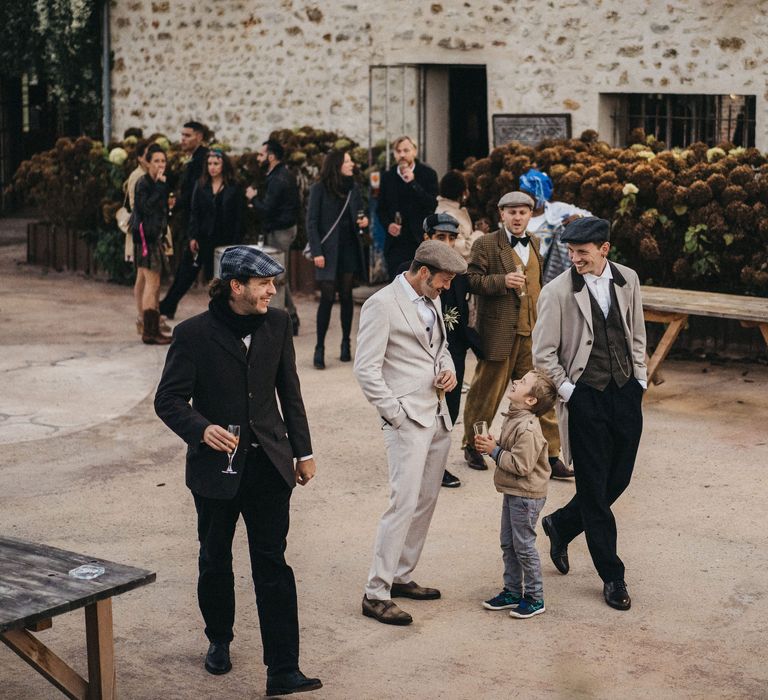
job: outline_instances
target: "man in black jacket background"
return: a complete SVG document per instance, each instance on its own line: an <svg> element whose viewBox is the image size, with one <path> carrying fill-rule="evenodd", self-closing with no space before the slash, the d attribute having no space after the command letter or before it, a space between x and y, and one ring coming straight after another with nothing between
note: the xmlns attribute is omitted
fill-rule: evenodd
<svg viewBox="0 0 768 700"><path fill-rule="evenodd" d="M291 323L285 311L268 308L275 291L274 278L285 271L281 265L262 252L242 245L228 249L221 259L221 278L213 280L209 309L176 327L155 399L156 414L187 443L186 483L192 492L198 516L199 560L198 599L210 643L204 667L215 676L231 670L229 647L233 634L235 603L231 545L240 514L245 522L267 674L267 695L287 694L322 687L318 679L306 678L299 669L299 635L296 586L293 572L284 559L289 522L290 498L294 484L305 485L316 474L310 435L296 370ZM240 426L240 441L224 426ZM235 451L231 472L227 472L228 454Z"/></svg>
<svg viewBox="0 0 768 700"><path fill-rule="evenodd" d="M200 267L196 263L196 254L190 246L188 229L193 193L207 162L208 150L204 143L208 129L198 121L189 121L184 124L181 133L181 151L191 156L181 179L179 195L173 211L174 217L178 219L181 232L179 239L182 252L173 282L165 296L160 302L160 313L170 319L174 318L179 302L196 280Z"/></svg>
<svg viewBox="0 0 768 700"><path fill-rule="evenodd" d="M394 279L400 266L405 262L412 260L423 236L422 224L426 216L434 212L436 207L438 190L438 180L436 172L429 166L417 160L417 145L410 136L402 136L395 140L392 147L396 164L382 174L378 210L378 216L387 233L384 248L384 255L390 280Z"/></svg>
<svg viewBox="0 0 768 700"><path fill-rule="evenodd" d="M295 178L283 161L285 148L273 138L263 143L257 158L259 162L267 171L266 186L264 196L259 199L257 190L252 187L247 187L246 194L250 204L261 218L264 233L265 243L282 251L287 262L291 246L297 235L297 225L299 210L299 195L297 183ZM298 334L299 320L287 278L285 282L285 307L291 318L294 336Z"/></svg>

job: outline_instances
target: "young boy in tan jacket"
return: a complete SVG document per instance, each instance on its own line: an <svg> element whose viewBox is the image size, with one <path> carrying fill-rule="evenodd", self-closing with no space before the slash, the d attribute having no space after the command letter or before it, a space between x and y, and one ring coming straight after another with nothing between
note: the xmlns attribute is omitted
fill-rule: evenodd
<svg viewBox="0 0 768 700"><path fill-rule="evenodd" d="M539 514L545 503L551 469L548 458L548 447L537 418L554 407L558 392L551 379L539 370L535 369L530 371L519 380L513 381L507 397L510 402L497 444L492 435L474 437L477 451L489 454L497 464L494 476L495 487L503 496L500 539L504 565L504 590L482 604L489 610L510 610L510 616L525 619L545 612L540 559L535 545L536 537L535 529Z"/></svg>

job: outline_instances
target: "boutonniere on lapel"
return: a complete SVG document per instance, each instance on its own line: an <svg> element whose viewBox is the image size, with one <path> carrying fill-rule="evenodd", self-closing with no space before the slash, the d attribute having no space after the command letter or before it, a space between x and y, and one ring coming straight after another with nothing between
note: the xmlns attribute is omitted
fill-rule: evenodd
<svg viewBox="0 0 768 700"><path fill-rule="evenodd" d="M459 310L455 307L446 307L443 311L443 319L447 330L452 331L457 325L459 321Z"/></svg>

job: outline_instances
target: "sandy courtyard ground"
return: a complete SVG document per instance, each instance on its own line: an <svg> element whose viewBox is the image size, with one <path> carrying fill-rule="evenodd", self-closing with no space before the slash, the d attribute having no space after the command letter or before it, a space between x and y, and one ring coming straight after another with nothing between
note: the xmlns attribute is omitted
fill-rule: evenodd
<svg viewBox="0 0 768 700"><path fill-rule="evenodd" d="M338 361L339 332L336 308L323 373L312 369L315 302L300 299L301 333L296 340L298 363L319 469L316 481L294 492L288 556L297 576L302 630L302 670L321 677L326 687L311 696L318 699L549 698L768 698L768 391L768 369L758 364L666 363L666 384L651 389L645 400L645 429L632 484L615 508L633 608L625 614L607 608L582 538L571 545L571 574L561 577L548 559L546 537L540 533L547 613L526 622L483 610L479 604L502 586L498 535L500 500L492 485L491 472L472 472L461 461L460 430L454 431L449 468L463 479L461 489L443 489L416 580L443 589L442 601L402 603L416 620L409 628L386 627L360 615L360 602L377 520L387 503L386 466L379 424L346 365ZM68 274L48 273L19 263L26 253L16 237L8 236L0 250L0 532L156 571L158 582L113 599L119 697L134 700L260 697L264 693L265 672L242 525L234 545L238 608L231 674L213 678L201 667L206 646L196 602L196 548L194 504L183 482L183 444L153 415L152 400L166 350L141 345L135 333L131 290ZM63 697L5 647L0 647L0 697L16 700ZM61 615L40 638L85 675L83 612ZM573 495L572 483L552 482L544 514L553 511ZM177 321L205 309L205 294L199 289L183 302Z"/></svg>

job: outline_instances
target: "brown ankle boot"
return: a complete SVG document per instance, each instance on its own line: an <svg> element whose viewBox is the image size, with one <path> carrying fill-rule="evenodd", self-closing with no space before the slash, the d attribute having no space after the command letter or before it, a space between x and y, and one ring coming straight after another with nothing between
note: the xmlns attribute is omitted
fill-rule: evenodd
<svg viewBox="0 0 768 700"><path fill-rule="evenodd" d="M146 344L159 345L165 345L170 344L171 338L162 334L159 328L159 324L160 316L158 311L151 309L143 311L143 325L142 342Z"/></svg>

